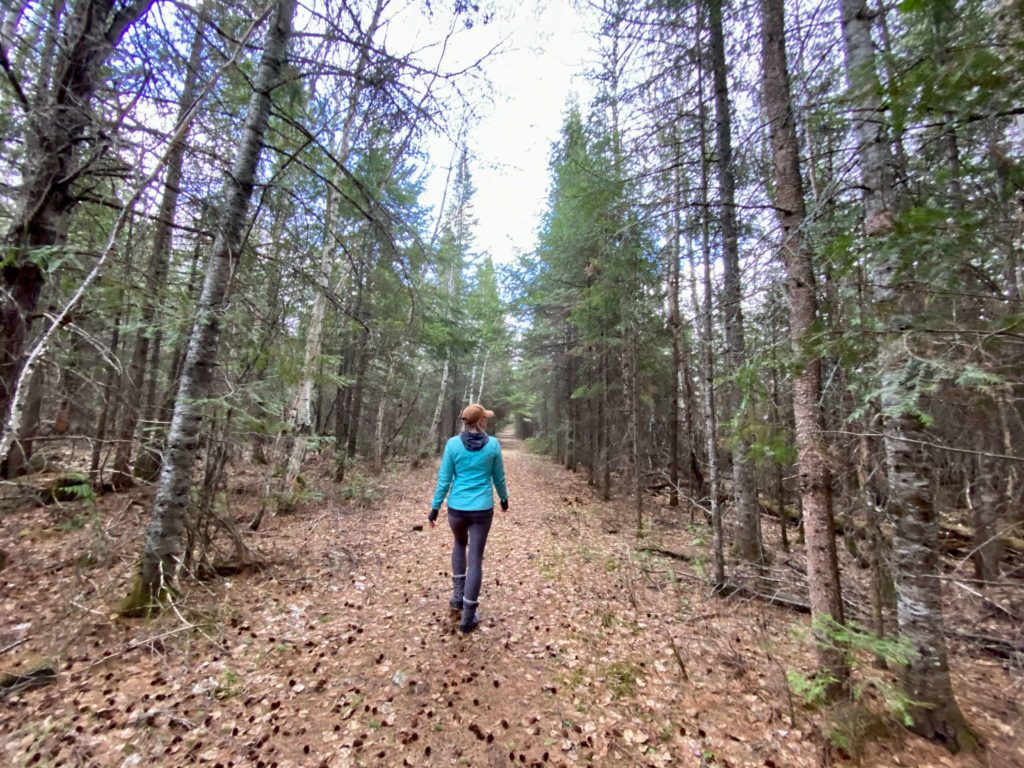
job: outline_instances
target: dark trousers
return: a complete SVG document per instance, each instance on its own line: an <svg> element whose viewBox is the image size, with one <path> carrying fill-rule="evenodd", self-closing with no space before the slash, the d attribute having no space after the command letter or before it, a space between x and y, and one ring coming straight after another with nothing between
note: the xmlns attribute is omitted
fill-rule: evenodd
<svg viewBox="0 0 1024 768"><path fill-rule="evenodd" d="M457 516L449 513L448 520L454 538L452 553L452 572L453 576L466 575L464 599L474 604L478 601L482 580L482 563L487 538L493 517L492 513L477 515Z"/></svg>

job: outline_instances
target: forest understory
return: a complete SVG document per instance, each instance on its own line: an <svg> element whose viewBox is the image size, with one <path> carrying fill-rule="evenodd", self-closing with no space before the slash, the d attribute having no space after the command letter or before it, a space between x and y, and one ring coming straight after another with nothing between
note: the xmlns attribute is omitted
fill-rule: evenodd
<svg viewBox="0 0 1024 768"><path fill-rule="evenodd" d="M503 438L513 510L496 514L485 563L481 629L463 638L448 607L450 535L424 525L436 464L396 464L380 477L350 472L348 482L336 485L329 456L316 457L306 466L307 497L292 514L267 518L257 533L247 528L259 504L262 466L235 465L218 509L237 522L252 560L247 568L201 581L183 579L175 606L152 621L119 619L117 609L137 568L137 545L152 498L148 489L6 511L0 519L0 549L8 556L0 576L1 764L15 766L257 765L262 766L518 765L727 766L1024 766L1024 658L1019 654L1024 598L1018 584L979 589L969 581L963 560L945 558L947 627L965 628L949 636L952 673L959 702L986 745L977 755L955 755L904 730L885 707L892 675L864 656L852 664L861 702L814 710L788 679L816 668L806 614L747 593L717 597L707 585L709 527L656 497L645 497L648 535L637 541L625 501L599 502L582 477ZM802 548L796 544L789 559L771 564L760 590L780 579L778 593L795 604L806 599ZM859 619L870 576L841 552L849 610Z"/></svg>

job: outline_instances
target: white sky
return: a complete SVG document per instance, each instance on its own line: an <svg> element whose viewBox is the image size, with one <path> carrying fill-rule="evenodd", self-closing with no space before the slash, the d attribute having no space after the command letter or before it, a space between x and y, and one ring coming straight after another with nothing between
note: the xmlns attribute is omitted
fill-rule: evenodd
<svg viewBox="0 0 1024 768"><path fill-rule="evenodd" d="M500 52L485 62L483 71L494 89L477 107L479 119L471 123L466 140L475 159L470 167L476 191L473 208L477 221L475 250L491 254L497 263L510 263L518 252L532 250L546 201L549 181L548 164L551 145L559 136L564 110L572 94L585 106L593 92L583 75L593 55L592 16L584 10L575 10L569 0L528 0L518 3L501 0L491 23L476 26L457 36L452 52L454 61L473 59L504 41ZM428 181L426 202L439 206L452 153L451 143L441 138L430 147L434 165Z"/></svg>

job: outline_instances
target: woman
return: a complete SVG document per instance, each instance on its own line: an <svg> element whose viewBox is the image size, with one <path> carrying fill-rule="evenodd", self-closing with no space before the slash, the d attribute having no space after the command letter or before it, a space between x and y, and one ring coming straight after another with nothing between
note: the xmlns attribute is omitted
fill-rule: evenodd
<svg viewBox="0 0 1024 768"><path fill-rule="evenodd" d="M461 611L460 629L465 635L477 627L480 621L476 608L481 587L483 554L493 515L493 486L497 491L503 512L508 510L508 499L500 443L486 433L487 421L495 415L480 404L471 404L462 411L463 432L447 441L439 470L437 484L428 520L433 529L443 501L448 497L448 520L454 539L451 559L452 565L453 595L449 603L453 611Z"/></svg>

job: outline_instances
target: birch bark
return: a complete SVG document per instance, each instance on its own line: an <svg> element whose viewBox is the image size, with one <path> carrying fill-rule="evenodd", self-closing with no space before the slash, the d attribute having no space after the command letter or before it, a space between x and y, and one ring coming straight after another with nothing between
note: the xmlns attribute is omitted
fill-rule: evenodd
<svg viewBox="0 0 1024 768"><path fill-rule="evenodd" d="M439 445L440 437L439 433L443 406L447 391L448 385L451 352L450 347L446 352L445 358L442 369L441 378L438 396L432 418L427 441L427 452Z"/></svg>
<svg viewBox="0 0 1024 768"><path fill-rule="evenodd" d="M698 57L698 112L699 140L702 159L699 201L701 214L701 241L703 306L698 306L698 294L691 269L691 284L695 315L703 317L701 342L704 365L702 380L703 390L703 417L705 424L710 513L712 523L714 568L713 587L720 588L726 584L725 572L722 511L719 499L720 493L720 475L717 440L718 434L717 406L714 387L715 363L713 340L713 302L711 268L711 249L709 219L709 173L707 137L707 114L703 86L703 61Z"/></svg>
<svg viewBox="0 0 1024 768"><path fill-rule="evenodd" d="M485 352L481 366L479 384L474 402L481 403L483 398L484 388L487 366L489 359L490 350L488 348Z"/></svg>
<svg viewBox="0 0 1024 768"><path fill-rule="evenodd" d="M956 702L950 677L944 631L938 556L938 517L934 502L929 458L922 449L924 435L917 418L907 407L913 399L914 357L907 348L908 337L903 331L914 311L913 298L900 271L900 249L892 234L895 197L891 183L892 153L883 129L885 116L880 101L880 87L871 32L872 14L864 0L839 0L846 74L853 110L858 162L863 192L864 230L873 247L869 272L877 311L886 328L879 359L883 435L889 491L889 513L893 520L894 577L899 631L914 649L914 657L901 671L901 682L913 722L911 729L923 736L944 742L954 751L975 748L977 740Z"/></svg>
<svg viewBox="0 0 1024 768"><path fill-rule="evenodd" d="M322 351L324 317L326 313L328 287L331 283L333 255L334 214L336 209L336 183L330 183L325 208L322 251L319 275L322 287L316 294L310 314L301 380L293 405L292 443L284 483L285 492L291 494L305 456L307 437L313 430L311 406L318 360ZM377 0L367 30L358 43L358 49L339 146L334 154L342 165L348 161L360 97L366 87L365 71L369 63L374 37L377 33L384 4L383 0ZM335 292L339 294L347 276L346 270L336 279ZM336 169L333 175L335 182L340 174Z"/></svg>

